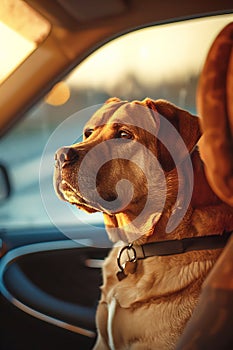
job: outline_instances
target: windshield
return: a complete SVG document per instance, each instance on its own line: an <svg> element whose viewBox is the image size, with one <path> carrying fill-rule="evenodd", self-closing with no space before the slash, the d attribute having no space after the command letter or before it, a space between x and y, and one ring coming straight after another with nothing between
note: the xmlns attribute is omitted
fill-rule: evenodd
<svg viewBox="0 0 233 350"><path fill-rule="evenodd" d="M166 99L191 112L196 113L196 105L195 96L198 79L202 66L210 45L219 31L228 23L233 20L233 14L187 21L174 24L145 28L123 36L104 46L78 66L63 82L54 87L50 94L31 110L0 142L0 163L5 165L9 173L12 189L11 196L0 204L0 222L1 228L30 228L39 226L64 225L76 225L82 223L102 223L102 214L87 214L58 199L54 193L53 180L54 153L57 148L81 139L83 125L97 107L110 97L115 96L126 100L150 98L156 99L161 98ZM80 122L74 124L71 119L74 114ZM67 215L63 214L66 207Z"/></svg>

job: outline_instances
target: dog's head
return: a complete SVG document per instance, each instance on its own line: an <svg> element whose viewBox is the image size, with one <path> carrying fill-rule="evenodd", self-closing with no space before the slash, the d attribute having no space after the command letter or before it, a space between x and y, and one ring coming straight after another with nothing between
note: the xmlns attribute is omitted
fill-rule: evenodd
<svg viewBox="0 0 233 350"><path fill-rule="evenodd" d="M185 160L196 144L200 134L197 118L171 104L163 100L154 101L150 99L130 102L112 98L107 101L92 117L84 128L83 141L58 150L55 156L56 162L54 180L54 186L59 197L88 212L100 211L104 213L104 218L107 230L112 240L119 240L132 241L138 238L138 234L147 236L152 233L156 224L164 217L171 215L176 198L178 187L177 167Z"/></svg>

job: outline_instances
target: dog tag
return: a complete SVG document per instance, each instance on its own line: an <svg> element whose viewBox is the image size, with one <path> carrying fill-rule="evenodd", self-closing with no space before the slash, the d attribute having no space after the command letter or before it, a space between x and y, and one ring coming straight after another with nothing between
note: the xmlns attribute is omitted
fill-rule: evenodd
<svg viewBox="0 0 233 350"><path fill-rule="evenodd" d="M127 245L129 246L125 246L121 249L117 258L117 263L120 270L118 271L116 275L119 281L120 281L127 277L129 273L130 274L134 274L136 272L137 264L136 251L132 245L132 244ZM122 255L126 250L128 259L126 262L122 263Z"/></svg>
<svg viewBox="0 0 233 350"><path fill-rule="evenodd" d="M119 281L120 281L127 277L127 275L123 272L125 271L118 271L116 275Z"/></svg>
<svg viewBox="0 0 233 350"><path fill-rule="evenodd" d="M134 274L136 272L137 266L137 260L132 260L134 261L128 261L125 263L124 272L126 275L130 274Z"/></svg>

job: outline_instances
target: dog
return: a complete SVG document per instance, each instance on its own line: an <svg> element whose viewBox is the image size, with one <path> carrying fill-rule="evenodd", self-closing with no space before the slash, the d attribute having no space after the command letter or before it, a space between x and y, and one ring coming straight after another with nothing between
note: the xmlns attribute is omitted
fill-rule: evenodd
<svg viewBox="0 0 233 350"><path fill-rule="evenodd" d="M123 101L117 98L111 98L94 114L84 128L83 142L60 148L56 153L55 160L54 186L58 197L90 213L98 211L103 213L106 229L110 238L115 244L103 265L103 283L96 318L98 335L94 350L121 349L163 350L173 349L191 315L197 303L203 282L218 258L233 228L233 209L219 199L209 186L205 176L203 162L200 157L197 144L201 136L198 118L172 104L164 100L154 100L147 98L142 101Z"/></svg>

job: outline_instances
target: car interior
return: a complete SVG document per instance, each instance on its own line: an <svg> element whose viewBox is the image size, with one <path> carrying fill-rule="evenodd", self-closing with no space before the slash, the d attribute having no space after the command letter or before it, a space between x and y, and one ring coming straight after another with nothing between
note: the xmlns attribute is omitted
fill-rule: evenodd
<svg viewBox="0 0 233 350"><path fill-rule="evenodd" d="M94 111L109 98L115 96L127 100L142 99L146 97L166 99L197 115L196 92L201 71L209 49L216 36L225 26L233 21L233 2L228 0L196 1L191 3L183 0L174 1L146 0L85 0L10 0L1 2L0 7L0 173L0 280L1 350L58 349L91 349L96 339L95 315L102 281L101 266L112 246L105 231L102 214L85 214L57 198L53 188L54 153L60 146L81 141L83 127ZM228 277L229 285L221 290L218 307L229 308L224 317L224 328L220 327L212 341L203 337L202 349L231 349L233 317L232 278ZM195 349L189 346L193 334L202 327L204 333L219 314L205 306L212 294L208 284L190 327L178 345L177 349ZM222 269L223 259L216 268L210 279L211 287L217 281ZM229 247L224 256L231 264L231 273L233 262Z"/></svg>

